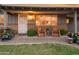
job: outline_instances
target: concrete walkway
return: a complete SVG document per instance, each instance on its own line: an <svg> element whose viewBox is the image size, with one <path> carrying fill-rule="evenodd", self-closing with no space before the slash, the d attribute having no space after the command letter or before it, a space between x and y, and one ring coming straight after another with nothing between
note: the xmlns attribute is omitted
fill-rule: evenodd
<svg viewBox="0 0 79 59"><path fill-rule="evenodd" d="M68 45L79 48L79 45L75 44L68 44L66 40L68 38L66 36L56 37L48 37L50 36L46 37L48 36L44 37L27 37L25 34L24 36L20 35L16 35L15 38L11 39L13 40L4 41L0 41L0 45L11 45L24 44L38 44L51 43L56 43L61 44Z"/></svg>

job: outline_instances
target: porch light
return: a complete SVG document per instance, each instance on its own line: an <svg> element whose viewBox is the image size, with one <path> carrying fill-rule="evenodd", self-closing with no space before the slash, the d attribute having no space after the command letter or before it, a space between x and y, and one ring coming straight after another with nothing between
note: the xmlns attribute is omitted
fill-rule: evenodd
<svg viewBox="0 0 79 59"><path fill-rule="evenodd" d="M66 23L69 24L69 19L66 19Z"/></svg>
<svg viewBox="0 0 79 59"><path fill-rule="evenodd" d="M29 15L27 16L28 20L31 20L35 18L34 15Z"/></svg>
<svg viewBox="0 0 79 59"><path fill-rule="evenodd" d="M30 12L34 12L32 11L27 11Z"/></svg>

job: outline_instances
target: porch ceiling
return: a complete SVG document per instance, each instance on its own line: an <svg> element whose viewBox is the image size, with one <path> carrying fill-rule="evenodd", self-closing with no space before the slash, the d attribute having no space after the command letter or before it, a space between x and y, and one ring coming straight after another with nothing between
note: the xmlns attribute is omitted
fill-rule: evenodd
<svg viewBox="0 0 79 59"><path fill-rule="evenodd" d="M7 10L7 12L14 14L12 13L17 13L30 14L65 14L72 13L72 11L64 11L66 12L62 11L60 11L62 12L58 11L46 12L40 11L42 12L36 11L17 11Z"/></svg>
<svg viewBox="0 0 79 59"><path fill-rule="evenodd" d="M5 5L0 5L0 8L6 10L7 12L14 13L24 13L37 14L64 14L74 12L72 11L77 10L79 13L79 4L70 4L72 5L68 4L13 4L7 5L9 4L3 4ZM29 11L34 11L32 12L27 12Z"/></svg>
<svg viewBox="0 0 79 59"><path fill-rule="evenodd" d="M16 5L1 5L0 8L6 10L10 10L23 11L61 11L59 12L64 11L71 11L79 9L78 5L77 8L73 7L72 6L74 5L69 5L72 7L68 7L68 4L67 6L63 5L52 5L48 4L50 5L46 4L30 4L22 5L18 5L14 4Z"/></svg>

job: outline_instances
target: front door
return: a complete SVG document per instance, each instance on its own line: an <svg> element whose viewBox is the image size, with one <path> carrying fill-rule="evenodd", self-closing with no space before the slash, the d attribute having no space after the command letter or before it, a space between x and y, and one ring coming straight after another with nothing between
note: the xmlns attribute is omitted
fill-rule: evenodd
<svg viewBox="0 0 79 59"><path fill-rule="evenodd" d="M18 17L18 33L21 34L26 34L27 30L27 19L26 15L19 14Z"/></svg>

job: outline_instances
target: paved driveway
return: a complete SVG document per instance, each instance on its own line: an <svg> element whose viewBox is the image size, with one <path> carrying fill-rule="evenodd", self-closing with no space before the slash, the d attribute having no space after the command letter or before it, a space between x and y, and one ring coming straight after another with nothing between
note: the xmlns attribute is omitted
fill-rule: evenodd
<svg viewBox="0 0 79 59"><path fill-rule="evenodd" d="M44 37L28 37L25 35L16 35L15 38L11 39L13 40L4 41L0 41L0 45L10 45L23 44L37 44L50 43L55 43L69 45L75 47L79 47L77 44L68 44L66 40L68 38L66 36L54 37L48 37L50 36L46 37L48 36Z"/></svg>

